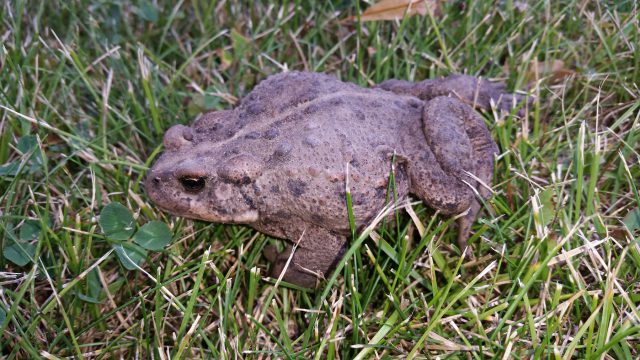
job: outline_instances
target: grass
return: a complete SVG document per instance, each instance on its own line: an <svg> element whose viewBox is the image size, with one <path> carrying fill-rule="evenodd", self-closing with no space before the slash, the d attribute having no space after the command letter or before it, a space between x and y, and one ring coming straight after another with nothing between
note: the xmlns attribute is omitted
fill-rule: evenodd
<svg viewBox="0 0 640 360"><path fill-rule="evenodd" d="M277 358L352 359L402 357L483 359L538 358L634 359L640 357L640 247L638 242L640 158L640 32L638 4L628 1L447 2L438 17L418 16L399 22L346 23L341 20L364 10L366 2L287 1L282 4L162 0L121 3L107 0L33 1L13 0L0 5L0 148L2 253L0 260L0 352L4 358ZM262 254L263 246L280 242L243 227L204 223L171 217L150 205L139 182L160 151L163 132L175 123L188 123L202 110L231 108L263 78L286 69L323 71L366 87L392 77L415 80L462 72L506 81L511 89L528 89L538 98L524 120L491 112L483 114L500 148L493 187L495 194L473 228L474 261L458 256L452 222L420 204L413 204L395 225L357 233L338 271L317 291L299 290L264 278L268 265ZM133 212L137 226L156 219L170 225L174 239L164 251L150 252L138 271L125 269L97 224L101 209L110 202L120 202ZM7 259L18 257L25 261L20 267Z"/></svg>

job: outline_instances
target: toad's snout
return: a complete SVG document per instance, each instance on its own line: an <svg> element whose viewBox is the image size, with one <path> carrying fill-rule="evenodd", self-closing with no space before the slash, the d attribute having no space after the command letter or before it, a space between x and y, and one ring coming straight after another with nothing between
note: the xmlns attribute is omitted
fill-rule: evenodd
<svg viewBox="0 0 640 360"><path fill-rule="evenodd" d="M202 165L195 161L181 161L177 164L171 162L172 166L166 167L158 166L158 164L150 169L145 180L145 187L151 198L154 202L158 201L154 197L162 195L164 191L180 192L185 194L196 195L203 191L208 184L207 174ZM158 161L161 163L162 158Z"/></svg>
<svg viewBox="0 0 640 360"><path fill-rule="evenodd" d="M151 169L147 174L144 180L144 187L145 191L152 202L164 209L167 202L170 198L170 196L166 191L171 187L169 184L173 179L172 174L168 171L160 171Z"/></svg>

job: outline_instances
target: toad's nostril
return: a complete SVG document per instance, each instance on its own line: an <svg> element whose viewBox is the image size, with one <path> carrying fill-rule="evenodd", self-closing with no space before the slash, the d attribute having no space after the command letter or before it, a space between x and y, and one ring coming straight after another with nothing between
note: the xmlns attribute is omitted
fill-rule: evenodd
<svg viewBox="0 0 640 360"><path fill-rule="evenodd" d="M153 184L157 186L158 185L159 185L161 181L159 177L156 177L152 179Z"/></svg>

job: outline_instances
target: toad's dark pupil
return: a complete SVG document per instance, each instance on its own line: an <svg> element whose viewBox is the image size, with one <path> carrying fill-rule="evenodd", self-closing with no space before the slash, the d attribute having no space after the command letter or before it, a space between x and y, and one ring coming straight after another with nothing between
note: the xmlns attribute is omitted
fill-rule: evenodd
<svg viewBox="0 0 640 360"><path fill-rule="evenodd" d="M199 192L204 188L205 184L205 178L203 177L188 177L186 176L179 179L180 182L186 191L191 193L195 193Z"/></svg>

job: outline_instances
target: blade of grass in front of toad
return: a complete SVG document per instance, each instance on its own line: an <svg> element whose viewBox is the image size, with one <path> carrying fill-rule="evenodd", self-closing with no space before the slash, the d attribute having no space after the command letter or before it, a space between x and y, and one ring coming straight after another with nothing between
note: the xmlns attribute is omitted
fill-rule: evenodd
<svg viewBox="0 0 640 360"><path fill-rule="evenodd" d="M202 257L192 289L192 291L183 316L178 332L177 339L182 339L186 331L188 326L194 321L193 316L193 312L196 301L198 297L204 274L205 266L209 259L210 249L206 250Z"/></svg>
<svg viewBox="0 0 640 360"><path fill-rule="evenodd" d="M454 278L451 279L443 290L444 295L441 297L441 301L438 302L433 311L433 315L430 320L429 324L424 331L422 335L416 342L406 358L411 359L415 358L418 352L423 346L424 343L432 330L439 324L440 320L448 310L452 308L460 298L469 296L469 292L476 282L480 280L485 274L492 270L496 263L492 263L487 267L477 276L462 289L449 298L448 295L453 283ZM465 257L460 257L457 265L454 271L454 275L458 273Z"/></svg>

